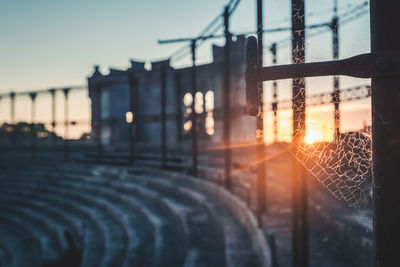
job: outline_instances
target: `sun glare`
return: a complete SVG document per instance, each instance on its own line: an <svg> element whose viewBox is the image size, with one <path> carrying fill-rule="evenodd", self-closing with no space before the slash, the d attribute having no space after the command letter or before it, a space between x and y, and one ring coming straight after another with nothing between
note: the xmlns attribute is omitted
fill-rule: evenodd
<svg viewBox="0 0 400 267"><path fill-rule="evenodd" d="M305 143L311 144L317 141L321 141L322 139L322 134L320 132L312 130L307 130L305 139Z"/></svg>

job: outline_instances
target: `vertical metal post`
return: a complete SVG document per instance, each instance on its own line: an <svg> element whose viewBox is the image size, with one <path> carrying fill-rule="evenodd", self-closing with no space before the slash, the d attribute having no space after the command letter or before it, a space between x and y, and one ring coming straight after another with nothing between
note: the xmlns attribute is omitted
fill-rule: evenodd
<svg viewBox="0 0 400 267"><path fill-rule="evenodd" d="M191 78L192 86L191 90L192 96L192 111L191 115L192 121L191 133L192 141L192 174L196 177L198 172L197 167L197 115L195 109L195 96L197 88L196 87L197 82L196 81L196 40L192 40L191 46L192 60Z"/></svg>
<svg viewBox="0 0 400 267"><path fill-rule="evenodd" d="M29 94L31 99L31 159L35 159L36 157L36 135L35 116L35 105L36 93L33 92Z"/></svg>
<svg viewBox="0 0 400 267"><path fill-rule="evenodd" d="M0 94L0 102L1 104L2 97Z"/></svg>
<svg viewBox="0 0 400 267"><path fill-rule="evenodd" d="M68 100L69 88L64 88L66 89L63 89L65 102L64 107L64 125L65 129L64 136L64 160L67 161L69 160L69 148L68 144L69 126L69 111Z"/></svg>
<svg viewBox="0 0 400 267"><path fill-rule="evenodd" d="M11 143L15 145L16 144L17 134L17 125L15 119L15 94L16 93L12 92L10 94L10 117L12 118L10 118L12 126L11 141Z"/></svg>
<svg viewBox="0 0 400 267"><path fill-rule="evenodd" d="M273 100L272 104L273 116L274 117L273 121L273 125L274 133L273 131L274 138L274 142L277 142L278 140L278 123L277 110L278 106L277 91L277 81L273 81ZM274 42L271 46L270 50L272 54L272 62L274 66L277 62L277 44L275 43Z"/></svg>
<svg viewBox="0 0 400 267"><path fill-rule="evenodd" d="M375 252L374 267L384 267L397 266L399 262L400 218L399 206L400 200L399 187L400 189L400 141L400 91L399 87L400 81L400 77L390 78L372 79L372 149L373 171L373 182L374 244ZM370 0L371 24L371 47L372 53L400 50L400 28L397 27L399 19L400 1L390 0L385 1L379 0ZM384 58L379 59L382 70L390 68L390 59Z"/></svg>
<svg viewBox="0 0 400 267"><path fill-rule="evenodd" d="M57 136L55 131L56 127L56 101L55 96L56 90L54 89L50 89L49 92L51 93L51 97L52 115L52 124L51 122L52 128L52 139L53 143L56 143L56 138Z"/></svg>
<svg viewBox="0 0 400 267"><path fill-rule="evenodd" d="M130 165L134 165L134 126L136 114L134 105L136 96L135 92L136 88L136 80L133 72L129 72L129 78L128 76L129 82L129 112L131 112L133 116L132 122L128 122L128 128L129 148L129 159Z"/></svg>
<svg viewBox="0 0 400 267"><path fill-rule="evenodd" d="M223 104L223 114L224 118L223 123L223 137L225 149L224 152L224 171L225 176L224 178L225 186L228 190L231 189L232 184L231 177L231 161L230 138L230 121L231 117L230 112L230 49L231 35L229 31L229 6L225 7L224 15L225 37L224 60L224 65Z"/></svg>
<svg viewBox="0 0 400 267"><path fill-rule="evenodd" d="M258 177L257 181L258 193L258 219L260 224L262 224L262 216L266 210L266 167L263 161L265 157L264 130L264 120L263 97L263 82L259 81L257 84L260 95L260 110L259 115L257 118L257 141L260 143L257 149L258 159L261 163L258 164L257 171ZM262 0L257 0L257 26L258 48L258 66L262 68L263 62L263 15Z"/></svg>
<svg viewBox="0 0 400 267"><path fill-rule="evenodd" d="M102 161L103 155L102 135L102 84L99 82L96 83L97 98L98 102L97 107L97 138L98 144L98 157L99 161Z"/></svg>
<svg viewBox="0 0 400 267"><path fill-rule="evenodd" d="M163 61L162 63L161 61L161 92L160 96L161 106L161 162L162 168L166 168L166 141L167 143L166 136L166 85L167 81L166 80L167 65L167 61Z"/></svg>
<svg viewBox="0 0 400 267"><path fill-rule="evenodd" d="M297 159L293 157L293 169L292 188L293 192L292 199L293 203L292 233L292 263L293 267L306 267L308 264L308 233L307 210L307 185L305 169ZM298 148L304 140L305 133L305 82L304 78L293 79L292 87L293 115L293 154L296 155ZM295 64L300 63L304 63L305 59L305 27L304 0L292 0L292 62Z"/></svg>
<svg viewBox="0 0 400 267"><path fill-rule="evenodd" d="M183 118L182 117L182 93L181 76L179 72L176 72L174 76L176 92L176 117L177 137L177 142L179 143L183 141L182 130L183 126L182 125Z"/></svg>
<svg viewBox="0 0 400 267"><path fill-rule="evenodd" d="M334 104L334 118L335 136L335 140L339 137L340 131L340 108L339 110L340 102L340 97L339 80L339 76L335 76L333 77L334 81L334 89L332 95L332 101ZM339 56L339 47L338 26L337 5L337 0L334 0L334 16L331 25L331 27L333 35L333 56L334 60L337 60Z"/></svg>

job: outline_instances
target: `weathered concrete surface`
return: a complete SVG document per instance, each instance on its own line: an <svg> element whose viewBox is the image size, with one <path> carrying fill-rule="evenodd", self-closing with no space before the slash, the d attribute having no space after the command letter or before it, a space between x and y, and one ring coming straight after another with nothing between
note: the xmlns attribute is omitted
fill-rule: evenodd
<svg viewBox="0 0 400 267"><path fill-rule="evenodd" d="M70 232L77 247L82 253L82 266L268 266L267 247L262 235L255 227L255 220L239 200L212 184L174 173L151 169L137 168L97 167L79 164L57 164L46 166L26 162L26 164L5 168L0 171L0 252L0 261L3 266L40 266L41 262L54 263L68 253L69 249L63 233L64 229ZM238 205L233 209L232 204Z"/></svg>

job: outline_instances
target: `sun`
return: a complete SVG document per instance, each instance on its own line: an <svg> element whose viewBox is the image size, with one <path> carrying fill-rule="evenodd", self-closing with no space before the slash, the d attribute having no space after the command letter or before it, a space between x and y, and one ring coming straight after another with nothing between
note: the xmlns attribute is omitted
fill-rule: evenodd
<svg viewBox="0 0 400 267"><path fill-rule="evenodd" d="M305 138L305 143L306 143L310 144L315 142L318 141L322 140L322 134L320 132L313 130L307 130Z"/></svg>

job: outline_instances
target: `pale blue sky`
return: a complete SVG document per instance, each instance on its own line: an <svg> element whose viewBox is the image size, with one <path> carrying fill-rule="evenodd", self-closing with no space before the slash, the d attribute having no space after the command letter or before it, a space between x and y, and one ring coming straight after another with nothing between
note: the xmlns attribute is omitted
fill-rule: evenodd
<svg viewBox="0 0 400 267"><path fill-rule="evenodd" d="M100 64L103 71L107 71L108 67L126 68L130 58L149 60L166 57L181 45L157 45L157 39L195 35L222 10L228 0L170 0L166 1L144 0L70 0L66 1L42 0L0 0L0 7L0 91L19 90L84 83L94 64ZM367 51L369 47L369 26L368 15L341 28L341 57ZM271 27L289 24L290 0L264 0L264 27ZM255 0L242 0L231 20L231 31L240 32L255 29ZM330 20L333 0L307 0L306 11L314 13L305 20L309 23ZM306 53L310 59L331 59L330 32L321 36L311 39ZM199 51L200 60L208 60L210 55L210 45L206 44ZM361 3L363 0L339 0L339 7L345 7L350 4ZM275 37L288 36L287 34L265 35L267 41ZM280 56L281 61L289 58L289 53ZM180 64L188 63L188 59L180 62Z"/></svg>
<svg viewBox="0 0 400 267"><path fill-rule="evenodd" d="M158 39L195 36L218 14L229 0L116 0L112 1L106 0L0 0L0 92L21 91L79 84L85 84L87 76L92 73L93 65L100 64L103 73L107 73L109 67L128 68L130 58L148 61L165 58L183 44L161 45L157 44ZM340 58L346 57L369 51L369 17L366 15L340 28ZM290 26L290 0L264 0L264 27ZM255 0L242 0L231 19L231 30L235 33L255 30ZM331 31L318 36L307 39L306 53L307 61L324 60L332 60ZM332 14L333 0L306 0L306 24L330 21ZM331 91L331 78L327 78L308 79L306 89L310 92ZM223 41L207 41L198 51L199 62L208 62L211 57L211 43L223 43ZM49 97L38 101L38 119L49 120ZM278 48L278 63L290 63L290 45ZM17 119L29 120L28 98L18 105ZM339 13L348 10L349 6L360 4L365 0L339 0ZM265 34L265 45L283 38L290 38L289 33ZM290 81L281 81L280 86L280 98L290 98ZM84 111L72 108L72 118L88 118L88 103L81 103L86 107ZM8 120L9 114L7 100L3 100L0 106L0 121ZM342 78L341 83L344 87L365 82L365 80ZM191 58L187 57L174 66L188 65ZM58 117L62 118L62 98L59 97L60 109ZM265 53L265 64L270 64L270 54Z"/></svg>

